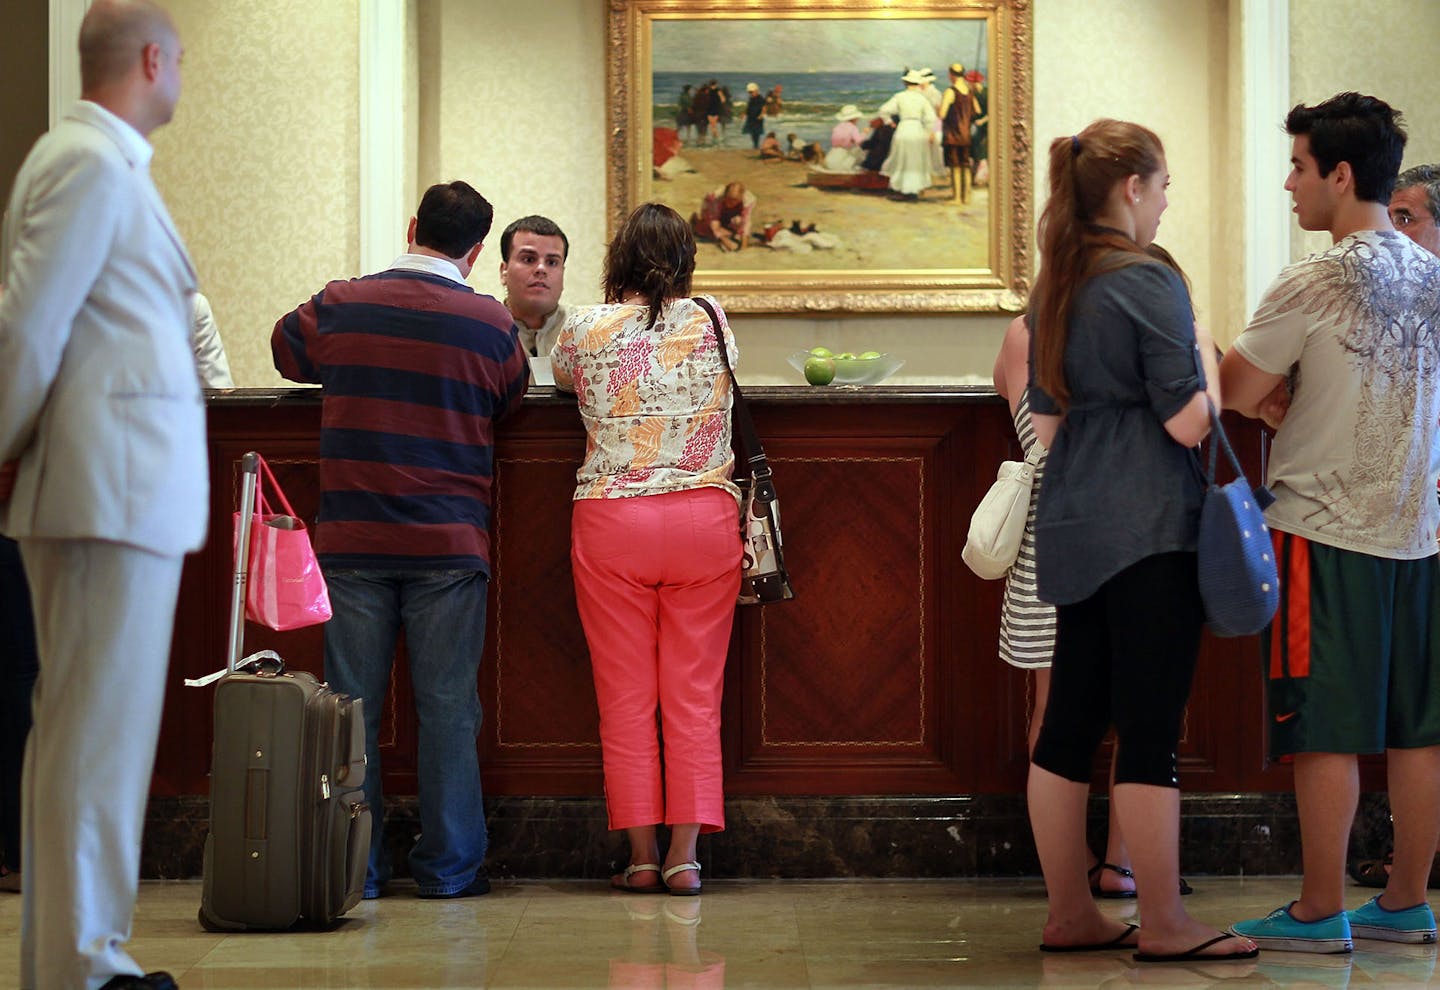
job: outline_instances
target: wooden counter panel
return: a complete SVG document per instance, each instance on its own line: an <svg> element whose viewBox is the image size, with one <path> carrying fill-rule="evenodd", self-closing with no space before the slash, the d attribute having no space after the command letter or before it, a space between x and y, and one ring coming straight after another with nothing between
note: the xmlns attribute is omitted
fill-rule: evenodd
<svg viewBox="0 0 1440 990"><path fill-rule="evenodd" d="M797 599L783 605L739 609L727 666L722 733L727 792L736 795L1022 793L1027 769L1026 725L1034 693L1029 675L1000 663L996 651L1002 583L980 581L959 560L970 515L1002 460L1019 456L1006 408L995 398L885 395L838 403L832 390L766 395L751 401L776 477ZM585 439L572 403L554 399L527 403L503 428L496 447L495 568L479 684L485 715L478 742L487 794L598 795L602 792L598 723L585 641L575 608L569 561L570 498ZM250 448L264 452L301 517L312 522L317 500L319 404L310 393L211 403L212 530L209 547L186 561L154 792L166 795L206 793L213 689L180 688L181 678L199 676L223 665L228 613L230 529L241 455ZM1179 755L1183 788L1194 791L1287 791L1289 769L1263 767L1263 683L1256 640L1219 640L1206 635ZM388 794L415 792L416 727L402 638L381 733L381 760ZM324 645L320 628L279 634L248 624L246 650L275 648L293 668L321 672ZM1227 415L1227 427L1250 472L1259 468L1255 425ZM1366 788L1380 783L1380 768L1368 760L1361 774Z"/></svg>
<svg viewBox="0 0 1440 990"><path fill-rule="evenodd" d="M488 627L495 643L481 671L482 699L487 714L480 745L489 784L492 771L508 780L512 766L517 787L537 761L586 781L583 793L593 793L599 782L598 720L587 646L576 609L569 553L571 508L576 466L584 447L577 428L573 440L541 443L505 443L497 454L497 492L493 550L494 574Z"/></svg>
<svg viewBox="0 0 1440 990"><path fill-rule="evenodd" d="M867 790L878 793L915 789L912 781L901 784L889 771L897 761L924 776L951 776L935 751L939 726L935 710L935 571L926 554L938 514L925 480L936 471L934 439L899 437L858 441L846 451L830 450L830 437L814 440L786 437L769 442L796 600L780 605L740 610L740 652L731 658L730 708L743 727L726 786L736 793L811 793L822 784L815 766L844 767L853 787L868 776Z"/></svg>
<svg viewBox="0 0 1440 990"><path fill-rule="evenodd" d="M926 532L925 460L922 454L823 459L788 456L777 451L774 462L777 491L793 493L782 503L793 582L801 591L793 602L759 610L761 632L755 668L745 670L746 680L757 682L761 747L870 747L905 750L923 750L934 729L926 713L926 694L932 694L933 643L926 627L926 604L935 584L923 554ZM797 483L803 471L808 484Z"/></svg>

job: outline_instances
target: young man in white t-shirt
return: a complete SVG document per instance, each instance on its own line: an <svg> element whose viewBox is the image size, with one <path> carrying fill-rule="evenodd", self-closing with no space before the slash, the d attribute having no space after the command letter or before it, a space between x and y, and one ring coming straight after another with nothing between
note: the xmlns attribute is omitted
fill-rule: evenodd
<svg viewBox="0 0 1440 990"><path fill-rule="evenodd" d="M1421 164L1400 173L1388 205L1388 214L1394 228L1431 253L1440 256L1440 164ZM1349 868L1350 876L1363 886L1384 888L1388 881L1393 852L1387 852L1383 859L1364 859L1353 862ZM1437 872L1437 864L1432 864L1428 885L1431 889L1440 888L1440 876Z"/></svg>
<svg viewBox="0 0 1440 990"><path fill-rule="evenodd" d="M1292 170L1285 184L1302 229L1329 231L1334 246L1286 268L1269 287L1252 320L1220 365L1224 405L1278 426L1267 481L1277 498L1267 514L1282 575L1282 605L1261 646L1267 662L1271 757L1293 762L1305 871L1299 899L1263 918L1239 922L1231 928L1270 950L1350 952L1353 937L1420 943L1436 941L1435 919L1426 902L1426 883L1440 830L1440 569L1436 556L1440 422L1440 261L1394 230L1386 210L1406 142L1397 111L1373 97L1346 92L1314 107L1296 106L1285 123L1293 139ZM1393 870L1384 893L1348 913L1343 904L1345 855L1359 791L1357 754L1386 752L1396 841Z"/></svg>

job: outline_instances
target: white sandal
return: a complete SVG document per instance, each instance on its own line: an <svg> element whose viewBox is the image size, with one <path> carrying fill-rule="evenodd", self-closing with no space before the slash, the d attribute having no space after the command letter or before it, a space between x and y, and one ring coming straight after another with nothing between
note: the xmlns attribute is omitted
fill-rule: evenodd
<svg viewBox="0 0 1440 990"><path fill-rule="evenodd" d="M661 872L660 864L648 863L628 865L620 877L612 877L610 886L614 889L626 892L647 894L664 892L669 888L662 883L646 886L632 886L629 881L632 875L641 872Z"/></svg>
<svg viewBox="0 0 1440 990"><path fill-rule="evenodd" d="M694 870L698 874L701 869L700 863L691 861L678 864L661 872L662 879L672 896L693 896L701 893L701 886L698 882L694 887L678 887L670 886L668 882L670 878L681 872L688 870Z"/></svg>
<svg viewBox="0 0 1440 990"><path fill-rule="evenodd" d="M696 908L697 914L692 917L687 917L676 913L667 905L663 910L663 914L666 919L673 922L686 927L693 927L697 926L701 923L701 919L698 913L698 905Z"/></svg>

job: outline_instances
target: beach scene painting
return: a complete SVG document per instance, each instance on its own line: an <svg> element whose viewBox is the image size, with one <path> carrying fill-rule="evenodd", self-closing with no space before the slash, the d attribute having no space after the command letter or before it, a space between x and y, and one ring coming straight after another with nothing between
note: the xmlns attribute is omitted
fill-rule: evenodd
<svg viewBox="0 0 1440 990"><path fill-rule="evenodd" d="M836 308L871 308L853 294L858 288L884 303L931 287L949 294L936 308L987 308L1013 280L1014 238L998 226L1000 210L1013 205L1015 166L1008 136L1017 112L1010 88L997 92L992 83L1015 84L1007 65L1016 20L1007 2L916 5L901 12L878 3L873 12L852 2L828 12L823 4L737 3L729 16L718 16L715 3L635 0L636 10L619 25L626 72L611 71L625 89L622 155L628 173L618 178L627 205L659 200L689 219L697 237L697 283L734 295L762 296L755 309L818 308L824 308L827 285L843 295ZM787 283L810 295L794 308L784 305ZM989 296L962 299L954 292L987 289Z"/></svg>

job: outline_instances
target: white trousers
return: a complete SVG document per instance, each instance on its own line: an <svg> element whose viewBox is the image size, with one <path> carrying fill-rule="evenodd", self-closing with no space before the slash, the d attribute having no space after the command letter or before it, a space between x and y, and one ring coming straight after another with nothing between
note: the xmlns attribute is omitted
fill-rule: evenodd
<svg viewBox="0 0 1440 990"><path fill-rule="evenodd" d="M163 705L176 599L183 560L109 542L74 540L21 540L20 548L33 598L40 667L33 698L33 725L26 749L22 786L23 892L20 971L21 990L95 990L115 976L143 973L126 951L137 893L142 832Z"/></svg>

